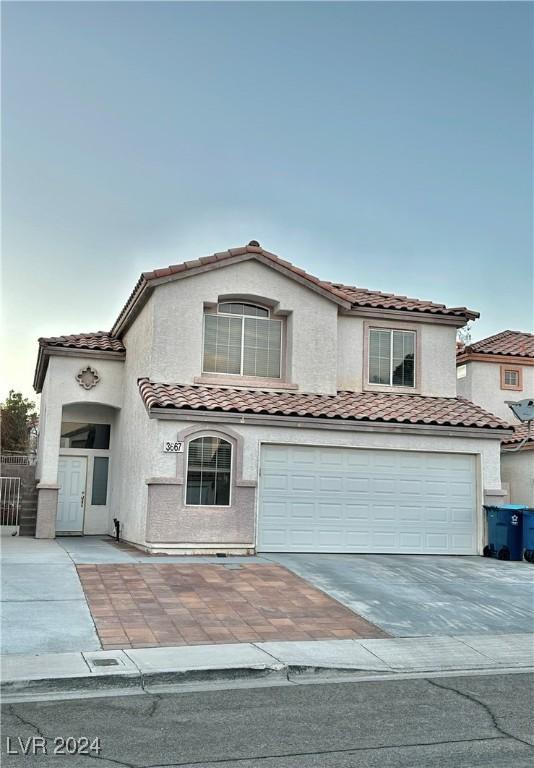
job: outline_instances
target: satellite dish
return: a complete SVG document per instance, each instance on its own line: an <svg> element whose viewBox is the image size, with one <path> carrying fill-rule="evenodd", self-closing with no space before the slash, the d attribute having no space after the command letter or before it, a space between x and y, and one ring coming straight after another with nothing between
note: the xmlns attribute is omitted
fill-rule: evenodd
<svg viewBox="0 0 534 768"><path fill-rule="evenodd" d="M534 420L534 399L526 399L516 402L510 401L506 401L506 403L518 420L525 423Z"/></svg>

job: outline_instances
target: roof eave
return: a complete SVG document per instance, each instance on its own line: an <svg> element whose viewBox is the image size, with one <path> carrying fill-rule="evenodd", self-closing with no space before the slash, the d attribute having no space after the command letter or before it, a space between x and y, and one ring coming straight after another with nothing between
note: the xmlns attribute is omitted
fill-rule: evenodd
<svg viewBox="0 0 534 768"><path fill-rule="evenodd" d="M120 360L124 360L126 356L126 352L105 349L86 349L78 347L65 347L49 345L43 343L39 339L39 348L34 376L33 387L36 393L41 394L48 367L50 356L62 356Z"/></svg>
<svg viewBox="0 0 534 768"><path fill-rule="evenodd" d="M353 305L349 311L345 311L344 314L354 315L362 317L377 318L396 318L413 322L433 323L454 326L452 327L460 328L464 326L469 318L462 316L435 311L415 309L404 309Z"/></svg>
<svg viewBox="0 0 534 768"><path fill-rule="evenodd" d="M181 408L177 407L149 406L142 397L149 418L176 420L191 420L213 422L227 421L245 424L260 424L271 423L279 426L286 424L303 428L307 427L340 430L366 431L422 433L457 436L470 436L474 435L501 439L507 435L512 434L514 430L496 426L482 427L440 424L400 422L363 419L347 419L307 416L299 416L233 411L227 410Z"/></svg>
<svg viewBox="0 0 534 768"><path fill-rule="evenodd" d="M119 337L126 331L146 302L152 291L159 285L194 276L209 271L245 261L254 260L280 273L340 306L344 309L351 310L352 302L347 298L343 297L341 292L329 289L314 280L303 271L291 269L278 257L268 252L257 249L241 252L241 249L234 249L234 252L223 258L215 259L204 257L192 266L174 271L166 270L157 270L153 273L149 272L142 273L137 285L111 330L111 335Z"/></svg>
<svg viewBox="0 0 534 768"><path fill-rule="evenodd" d="M34 375L33 385L34 391L38 394L42 393L42 388L46 374L46 372L48 365L48 355L44 352L45 348L40 342Z"/></svg>
<svg viewBox="0 0 534 768"><path fill-rule="evenodd" d="M534 356L520 355L499 353L483 352L474 352L464 348L456 354L456 361L458 365L467 362L489 362L507 364L509 365L514 364L528 366L534 366Z"/></svg>

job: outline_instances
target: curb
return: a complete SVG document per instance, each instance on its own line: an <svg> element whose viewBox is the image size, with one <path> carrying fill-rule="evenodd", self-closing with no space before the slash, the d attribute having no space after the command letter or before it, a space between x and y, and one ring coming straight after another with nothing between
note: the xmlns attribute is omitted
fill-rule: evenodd
<svg viewBox="0 0 534 768"><path fill-rule="evenodd" d="M351 678L378 679L385 678L390 679L401 678L406 675L455 675L459 673L482 673L525 672L534 671L531 666L518 666L507 670L503 667L430 669L416 668L405 670L363 669L359 667L321 665L317 664L277 664L270 666L232 667L197 669L176 669L98 674L79 675L29 679L3 680L0 686L1 697L9 700L12 696L18 699L59 694L71 695L81 694L106 695L112 692L137 693L147 692L156 693L160 689L187 687L196 685L256 681L271 681L281 683L294 683L337 678L339 682Z"/></svg>
<svg viewBox="0 0 534 768"><path fill-rule="evenodd" d="M197 646L158 647L139 649L0 656L2 668L0 693L4 699L45 696L107 695L111 692L140 693L147 691L208 685L280 684L295 684L334 679L339 681L426 674L499 673L504 670L529 671L534 667L533 634L520 634L502 636L394 638L390 639L228 644Z"/></svg>
<svg viewBox="0 0 534 768"><path fill-rule="evenodd" d="M103 674L94 674L47 678L3 680L0 686L1 697L58 694L95 693L122 690L132 692L141 692L149 688L193 685L207 683L221 683L259 680L274 678L286 681L288 668L283 665L273 665L273 667L240 667L182 670L162 670L150 672L134 672Z"/></svg>

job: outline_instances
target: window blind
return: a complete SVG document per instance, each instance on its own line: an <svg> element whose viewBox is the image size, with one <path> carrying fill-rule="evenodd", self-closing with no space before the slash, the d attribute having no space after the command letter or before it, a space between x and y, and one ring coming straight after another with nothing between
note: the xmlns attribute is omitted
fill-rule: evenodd
<svg viewBox="0 0 534 768"><path fill-rule="evenodd" d="M217 373L274 378L281 378L281 321L259 317L230 317L222 315L206 314L204 318L204 338L203 371L209 373Z"/></svg>

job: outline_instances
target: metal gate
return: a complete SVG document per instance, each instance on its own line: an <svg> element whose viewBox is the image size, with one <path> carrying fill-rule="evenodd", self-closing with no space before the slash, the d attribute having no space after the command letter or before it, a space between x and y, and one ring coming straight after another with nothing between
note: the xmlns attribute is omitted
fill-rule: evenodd
<svg viewBox="0 0 534 768"><path fill-rule="evenodd" d="M0 535L13 535L19 533L20 488L20 477L0 477Z"/></svg>

